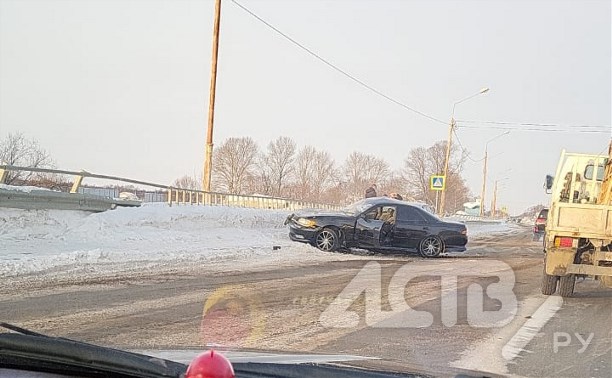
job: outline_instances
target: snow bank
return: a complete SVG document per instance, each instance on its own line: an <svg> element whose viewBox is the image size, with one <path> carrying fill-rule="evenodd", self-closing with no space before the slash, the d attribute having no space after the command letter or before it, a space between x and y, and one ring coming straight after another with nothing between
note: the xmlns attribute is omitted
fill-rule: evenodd
<svg viewBox="0 0 612 378"><path fill-rule="evenodd" d="M498 221L500 222L465 222L468 230L468 238L477 238L482 236L504 234L514 231L518 229L516 225L506 223L506 222Z"/></svg>
<svg viewBox="0 0 612 378"><path fill-rule="evenodd" d="M58 210L27 210L0 208L0 277L13 277L47 271L69 270L73 268L85 269L92 272L106 267L110 269L127 269L140 268L162 264L205 264L209 267L215 264L235 264L235 269L254 264L289 264L315 260L327 261L332 258L329 253L321 252L310 246L290 241L287 229L283 223L289 211L201 206L179 206L169 207L165 204L146 204L138 208L122 208L100 213ZM505 223L479 224L468 222L468 237L472 238L499 232L509 232L509 227ZM334 254L334 258L351 257L341 254ZM275 251L272 246L282 246Z"/></svg>
<svg viewBox="0 0 612 378"><path fill-rule="evenodd" d="M24 192L29 193L35 190L50 191L52 191L50 189L31 186L15 186L3 184L0 184L0 189L16 191Z"/></svg>
<svg viewBox="0 0 612 378"><path fill-rule="evenodd" d="M76 211L0 209L0 277L14 276L74 264L172 260L199 261L237 257L253 257L263 254L269 254L273 245L287 246L294 244L288 238L283 222L288 213L283 211L214 207L182 206L168 207L164 204L151 204L138 208L119 208L115 210L94 214Z"/></svg>

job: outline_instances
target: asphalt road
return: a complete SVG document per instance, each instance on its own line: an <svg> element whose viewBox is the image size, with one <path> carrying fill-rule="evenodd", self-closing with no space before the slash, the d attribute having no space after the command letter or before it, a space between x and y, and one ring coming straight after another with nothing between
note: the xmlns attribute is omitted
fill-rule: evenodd
<svg viewBox="0 0 612 378"><path fill-rule="evenodd" d="M547 297L539 293L542 265L541 244L533 241L528 231L482 238L470 245L468 253L430 259L409 256L357 253L353 255L330 254L330 262L304 262L298 265L260 267L253 269L210 271L204 267L135 272L128 274L60 282L39 277L7 283L0 289L0 319L41 332L125 349L203 349L212 344L232 349L355 355L375 358L343 362L355 366L449 376L468 370L503 375L546 377L583 376L612 377L612 290L600 288L594 281L577 282L575 297L564 300L557 296ZM409 313L406 304L421 314Z"/></svg>

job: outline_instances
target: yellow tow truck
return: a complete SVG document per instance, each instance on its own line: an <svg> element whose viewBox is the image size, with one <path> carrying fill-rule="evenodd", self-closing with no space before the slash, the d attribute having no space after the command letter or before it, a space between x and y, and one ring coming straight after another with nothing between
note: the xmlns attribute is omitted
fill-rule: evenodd
<svg viewBox="0 0 612 378"><path fill-rule="evenodd" d="M547 190L552 196L544 237L544 269L541 290L544 295L553 295L559 288L559 294L563 297L573 296L576 277L594 277L604 286L612 289L612 141L609 146L607 155L593 155L562 152L557 168L555 176L547 176L545 186Z"/></svg>

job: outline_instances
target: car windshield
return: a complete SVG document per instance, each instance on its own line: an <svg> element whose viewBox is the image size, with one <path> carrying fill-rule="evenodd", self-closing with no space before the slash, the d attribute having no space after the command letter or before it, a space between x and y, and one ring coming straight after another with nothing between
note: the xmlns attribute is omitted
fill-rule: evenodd
<svg viewBox="0 0 612 378"><path fill-rule="evenodd" d="M374 205L372 203L365 200L361 200L347 206L343 208L342 209L343 212L354 215L358 215L366 211Z"/></svg>
<svg viewBox="0 0 612 378"><path fill-rule="evenodd" d="M612 189L605 171L611 154L612 8L611 0L358 0L0 0L0 320L37 333L185 362L211 349L235 362L283 364L412 374L419 376L612 377ZM0 377L8 376L5 342L11 338L0 334ZM16 344L15 360L29 354L26 342ZM548 194L541 181L547 174L556 175ZM96 366L85 349L78 361ZM49 361L57 361L53 348L48 348Z"/></svg>

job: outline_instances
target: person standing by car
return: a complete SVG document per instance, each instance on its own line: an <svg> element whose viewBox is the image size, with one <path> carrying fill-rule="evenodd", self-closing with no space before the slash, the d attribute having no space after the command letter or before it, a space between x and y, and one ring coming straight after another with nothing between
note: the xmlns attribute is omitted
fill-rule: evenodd
<svg viewBox="0 0 612 378"><path fill-rule="evenodd" d="M366 189L365 194L365 198L369 198L378 196L376 191L377 187L375 183L374 182L371 186Z"/></svg>

